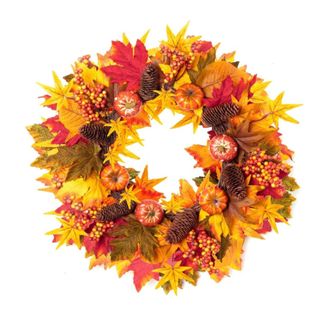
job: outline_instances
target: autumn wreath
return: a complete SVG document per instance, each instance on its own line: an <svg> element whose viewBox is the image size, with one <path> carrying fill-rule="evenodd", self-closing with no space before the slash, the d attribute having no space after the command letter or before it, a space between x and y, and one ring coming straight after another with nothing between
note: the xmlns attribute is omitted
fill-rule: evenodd
<svg viewBox="0 0 320 320"><path fill-rule="evenodd" d="M74 63L72 73L65 76L63 82L53 71L54 87L40 84L46 91L43 105L53 110L54 116L27 128L35 141L33 147L40 155L31 165L48 170L39 180L45 184L44 190L51 192L63 203L53 213L61 226L49 232L57 246L73 244L86 250L86 257L90 257L90 268L101 264L106 268L116 265L120 275L133 270L135 287L139 291L144 284L154 278L166 292L172 290L176 293L185 281L195 284L200 272L207 272L217 282L232 269L240 269L242 248L246 237L262 238L262 234L277 229L277 222L287 222L291 215L291 204L295 199L290 193L299 187L290 175L291 167L288 163L293 154L282 142L278 127L279 119L298 123L285 112L299 105L283 103L283 92L272 100L265 90L269 83L250 73L234 59L234 53L216 56L217 46L196 36L186 36L187 24L176 35L167 26L167 40L161 42L159 47L147 50L145 44L147 33L133 46L124 34L122 41L113 41L110 51L103 55L98 54L98 62L94 63L89 56L83 56ZM151 125L151 120L160 121L159 116L165 108L183 116L174 128L192 124L194 129L208 130L208 140L202 145L193 145L185 149L196 159L196 166L203 169L203 176L194 178L196 189L183 178L180 182L180 190L167 199L155 188L163 179L150 179L147 166L142 173L122 165L122 156L139 158L127 148L134 143L142 143L138 130Z"/></svg>

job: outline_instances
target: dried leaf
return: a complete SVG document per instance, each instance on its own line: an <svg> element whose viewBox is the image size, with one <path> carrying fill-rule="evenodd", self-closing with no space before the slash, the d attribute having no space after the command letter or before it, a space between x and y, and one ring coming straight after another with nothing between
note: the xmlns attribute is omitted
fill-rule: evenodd
<svg viewBox="0 0 320 320"><path fill-rule="evenodd" d="M112 249L111 256L112 261L128 259L132 259L137 251L139 249L143 257L149 261L152 261L155 255L155 249L157 248L158 244L154 236L155 228L151 227L146 227L144 226L132 216L128 216L126 220L127 224L120 225L113 229L109 234L115 238L111 242Z"/></svg>

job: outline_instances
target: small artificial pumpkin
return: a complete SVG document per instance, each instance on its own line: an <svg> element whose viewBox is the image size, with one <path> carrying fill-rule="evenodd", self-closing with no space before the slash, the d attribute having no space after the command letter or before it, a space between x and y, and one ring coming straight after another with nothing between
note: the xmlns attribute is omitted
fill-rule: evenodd
<svg viewBox="0 0 320 320"><path fill-rule="evenodd" d="M157 201L147 199L142 201L142 202L138 204L135 210L135 215L138 221L145 226L150 227L154 226L160 223L162 220L164 216L164 212L161 205Z"/></svg>
<svg viewBox="0 0 320 320"><path fill-rule="evenodd" d="M209 183L204 189L199 192L198 199L200 205L203 210L212 215L216 214L220 214L227 206L228 202L228 198L224 191L223 190L212 183Z"/></svg>
<svg viewBox="0 0 320 320"><path fill-rule="evenodd" d="M140 112L141 108L142 102L139 96L135 93L131 91L122 91L115 97L114 102L114 108L119 115L125 118L129 118L134 116L138 114Z"/></svg>
<svg viewBox="0 0 320 320"><path fill-rule="evenodd" d="M202 107L202 100L204 96L202 90L197 86L193 84L183 84L176 92L175 97L177 105L183 110L188 110L186 111L198 109Z"/></svg>
<svg viewBox="0 0 320 320"><path fill-rule="evenodd" d="M129 181L130 177L128 172L126 168L117 164L113 167L110 165L104 167L100 174L102 183L108 190L114 191L118 191L124 189L127 185Z"/></svg>

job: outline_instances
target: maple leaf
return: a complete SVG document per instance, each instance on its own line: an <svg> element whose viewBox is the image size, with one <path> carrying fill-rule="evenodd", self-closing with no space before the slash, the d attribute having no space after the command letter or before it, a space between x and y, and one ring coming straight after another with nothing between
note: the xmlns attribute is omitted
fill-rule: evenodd
<svg viewBox="0 0 320 320"><path fill-rule="evenodd" d="M256 131L251 128L251 122L248 118L240 123L236 126L232 126L230 130L231 134L233 137L244 151L249 152L253 150L251 149L255 149L259 142L261 141L267 136L273 133L275 131L271 129Z"/></svg>
<svg viewBox="0 0 320 320"><path fill-rule="evenodd" d="M128 188L126 187L123 193L121 193L121 197L120 202L121 203L125 201L127 204L129 209L131 208L132 202L134 202L139 203L140 201L136 196L136 195L138 192L138 190L133 190L134 186L135 185L133 185Z"/></svg>
<svg viewBox="0 0 320 320"><path fill-rule="evenodd" d="M284 95L284 91L277 96L275 100L271 100L269 99L267 104L266 105L266 111L265 109L266 115L264 116L269 116L271 117L274 124L275 124L276 128L278 128L279 123L279 119L282 119L289 122L294 123L299 123L297 120L290 116L286 113L287 111L297 107L301 106L301 104L283 104L282 101Z"/></svg>
<svg viewBox="0 0 320 320"><path fill-rule="evenodd" d="M73 180L81 177L85 179L85 180L94 173L99 173L102 166L102 162L99 156L100 147L95 144L91 143L80 143L69 147L65 146L59 147L49 152L43 154L33 162L32 166L49 169L54 172L62 167L68 167L68 172L65 180Z"/></svg>
<svg viewBox="0 0 320 320"><path fill-rule="evenodd" d="M69 130L66 129L64 125L60 122L58 114L57 116L52 117L43 122L43 124L49 128L52 133L56 134L52 141L52 144L65 144L68 146L72 146L80 141L84 141L83 137L79 134L74 135L71 139L69 136ZM67 142L67 138L69 138L68 140Z"/></svg>
<svg viewBox="0 0 320 320"><path fill-rule="evenodd" d="M60 80L55 72L53 71L52 73L54 81L54 87L52 87L39 83L37 84L39 85L50 94L50 97L43 102L42 105L47 106L49 106L55 104L57 105L57 109L60 110L61 107L69 102L73 95L71 91L73 85L73 81L71 81L64 86Z"/></svg>
<svg viewBox="0 0 320 320"><path fill-rule="evenodd" d="M149 179L148 165L146 165L142 173L141 178L138 175L135 179L135 184L136 188L145 189L153 189L153 188L164 180L167 178L165 178Z"/></svg>
<svg viewBox="0 0 320 320"><path fill-rule="evenodd" d="M176 49L182 52L189 53L191 50L191 45L196 41L202 37L199 36L185 37L187 29L189 25L189 21L176 35L173 33L169 26L166 27L167 39L167 41L162 41L162 43L172 49Z"/></svg>
<svg viewBox="0 0 320 320"><path fill-rule="evenodd" d="M135 179L135 190L137 191L136 195L139 200L141 201L145 199L153 199L157 201L164 195L153 188L167 178L149 179L148 166L145 166L145 167L142 173L141 178L138 175Z"/></svg>
<svg viewBox="0 0 320 320"><path fill-rule="evenodd" d="M58 218L56 219L62 224L62 228L55 229L46 233L48 235L60 235L60 238L57 247L57 249L64 244L68 244L71 241L76 244L79 249L81 248L81 236L86 236L87 234L86 232L82 230L77 228L75 223L75 219L73 216L69 222L65 220Z"/></svg>
<svg viewBox="0 0 320 320"><path fill-rule="evenodd" d="M177 261L174 265L167 264L169 263L164 263L164 267L155 269L154 268L153 272L157 272L161 274L162 276L157 285L156 284L156 288L163 286L167 283L171 284L170 285L170 289L168 290L173 290L176 295L177 295L177 290L179 286L181 281L185 280L193 284L195 284L195 282L193 278L189 276L186 272L193 272L193 268L186 266L181 266L181 261Z"/></svg>
<svg viewBox="0 0 320 320"><path fill-rule="evenodd" d="M148 36L150 32L150 30L148 30L139 38L142 43L145 44ZM122 36L122 40L125 45L129 44L130 42L130 41L125 33L123 33Z"/></svg>
<svg viewBox="0 0 320 320"><path fill-rule="evenodd" d="M111 262L110 255L105 255L103 254L98 257L94 256L91 257L89 267L90 270L95 267L97 266L101 266L101 265L105 268L103 269L107 269L111 266Z"/></svg>
<svg viewBox="0 0 320 320"><path fill-rule="evenodd" d="M279 209L278 212L285 218L290 218L291 216L291 207L292 203L297 199L288 192L287 192L279 199L272 199L272 203L279 204L283 206L283 208Z"/></svg>
<svg viewBox="0 0 320 320"><path fill-rule="evenodd" d="M276 204L272 203L272 199L271 196L267 196L261 201L257 203L253 206L250 206L250 210L251 210L257 214L260 218L260 222L261 226L263 222L266 218L267 219L272 227L273 230L278 233L277 225L276 224L276 220L278 220L282 222L287 223L287 221L278 211L284 207L280 204Z"/></svg>
<svg viewBox="0 0 320 320"><path fill-rule="evenodd" d="M208 146L200 145L192 145L192 146L185 149L196 161L196 163L195 167L200 167L204 169L209 169L215 172L215 168L221 166L219 162L220 161L218 161L212 157L209 151L209 147Z"/></svg>
<svg viewBox="0 0 320 320"><path fill-rule="evenodd" d="M93 174L89 178L85 180L82 178L65 182L61 188L60 188L56 194L56 197L63 202L66 197L73 197L77 200L82 201L85 208L91 207L93 206L100 207L103 202L107 200L107 197L109 193L103 185L102 186L101 180L98 175Z"/></svg>
<svg viewBox="0 0 320 320"><path fill-rule="evenodd" d="M167 212L176 214L177 213L183 210L183 200L181 199L176 195L172 193L169 201L162 200L161 204L162 202L163 207L166 211Z"/></svg>
<svg viewBox="0 0 320 320"><path fill-rule="evenodd" d="M136 290L139 292L146 283L152 279L159 280L159 274L153 272L154 269L160 266L160 264L152 264L144 261L140 258L136 258L128 265L124 267L124 270L122 270L122 274L126 272L131 271L133 272L133 280Z"/></svg>
<svg viewBox="0 0 320 320"><path fill-rule="evenodd" d="M178 112L182 114L183 116L184 117L173 126L172 125L172 129L181 127L186 125L191 124L193 125L193 132L195 133L201 121L202 113L202 108L198 108L200 109L197 109L189 111L183 111L179 110Z"/></svg>
<svg viewBox="0 0 320 320"><path fill-rule="evenodd" d="M152 261L155 256L155 250L158 246L158 242L154 236L155 231L155 227L146 227L144 226L132 216L128 216L125 220L126 224L119 225L110 231L110 235L115 238L111 240L111 245L112 249L111 256L112 261L130 259L134 256L138 249L140 250L142 256L149 261Z"/></svg>
<svg viewBox="0 0 320 320"><path fill-rule="evenodd" d="M196 194L193 188L189 183L188 181L184 179L180 179L179 181L179 185L180 195L178 198L181 202L182 201L184 207L192 207L195 203L197 199L196 198Z"/></svg>
<svg viewBox="0 0 320 320"><path fill-rule="evenodd" d="M41 124L34 124L36 125L28 126L27 129L28 131L30 135L31 135L35 142L36 143L42 142L50 140L54 137L47 127Z"/></svg>
<svg viewBox="0 0 320 320"><path fill-rule="evenodd" d="M68 137L67 135L66 142L75 136L79 135L79 130L83 125L87 123L85 119L82 115L79 105L74 102L75 101L69 100L68 103L63 104L59 110L58 112L59 114L59 119L60 121L69 132Z"/></svg>
<svg viewBox="0 0 320 320"><path fill-rule="evenodd" d="M107 255L111 250L110 244L111 238L106 233L97 240L93 239L89 236L84 237L83 240L83 244L86 249L88 255L90 255L94 254L95 257L99 257L102 255Z"/></svg>
<svg viewBox="0 0 320 320"><path fill-rule="evenodd" d="M100 68L106 75L110 77L112 82L122 83L126 81L128 85L127 90L135 90L139 88L141 76L147 62L148 58L148 53L143 43L139 40L137 40L134 50L129 42L127 45L119 41L112 41L112 48L110 58L118 65L107 66Z"/></svg>

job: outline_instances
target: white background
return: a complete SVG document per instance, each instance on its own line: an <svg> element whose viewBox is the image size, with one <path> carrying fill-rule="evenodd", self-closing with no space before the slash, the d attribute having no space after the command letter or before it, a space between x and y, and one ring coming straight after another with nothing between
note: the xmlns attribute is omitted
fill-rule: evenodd
<svg viewBox="0 0 320 320"><path fill-rule="evenodd" d="M319 142L315 139L319 138L319 22L317 1L165 1L59 1L17 1L11 0L0 3L0 88L1 172L0 291L0 319L121 319L128 318L151 319L271 319L290 318L319 319L319 215ZM248 70L272 82L270 92L273 97L282 90L286 91L285 102L303 103L304 107L290 113L301 120L300 126L281 123L284 141L296 152L294 173L302 188L298 193L290 226L279 225L279 234L269 234L264 241L251 239L247 242L242 272L235 272L218 285L203 273L196 288L188 284L177 296L154 289L155 282L148 284L138 295L135 291L130 273L119 280L114 269L106 271L99 268L89 272L84 253L73 247L63 247L57 251L45 232L58 226L53 218L42 214L55 208L58 204L51 194L37 192L40 185L35 179L41 172L28 166L37 154L30 148L32 142L25 129L26 125L41 121L41 117L50 115L39 104L37 97L44 93L34 82L52 84L51 71L55 70L61 77L69 72L71 63L80 55L106 52L112 39L119 39L123 30L134 40L151 27L148 47L154 46L165 37L165 26L168 22L176 32L189 20L191 21L189 32L215 42L222 42L220 53L235 50L242 64L248 64ZM169 176L168 180L160 186L166 194L177 191L178 179L184 177L190 179L198 173L192 168L193 162L183 149L197 141L203 143L206 136L200 132L193 138L190 126L173 132L168 129L175 120L164 118L166 127L154 126L153 130L144 133L146 149L136 149L144 158L133 165L140 169L148 162L151 177Z"/></svg>

